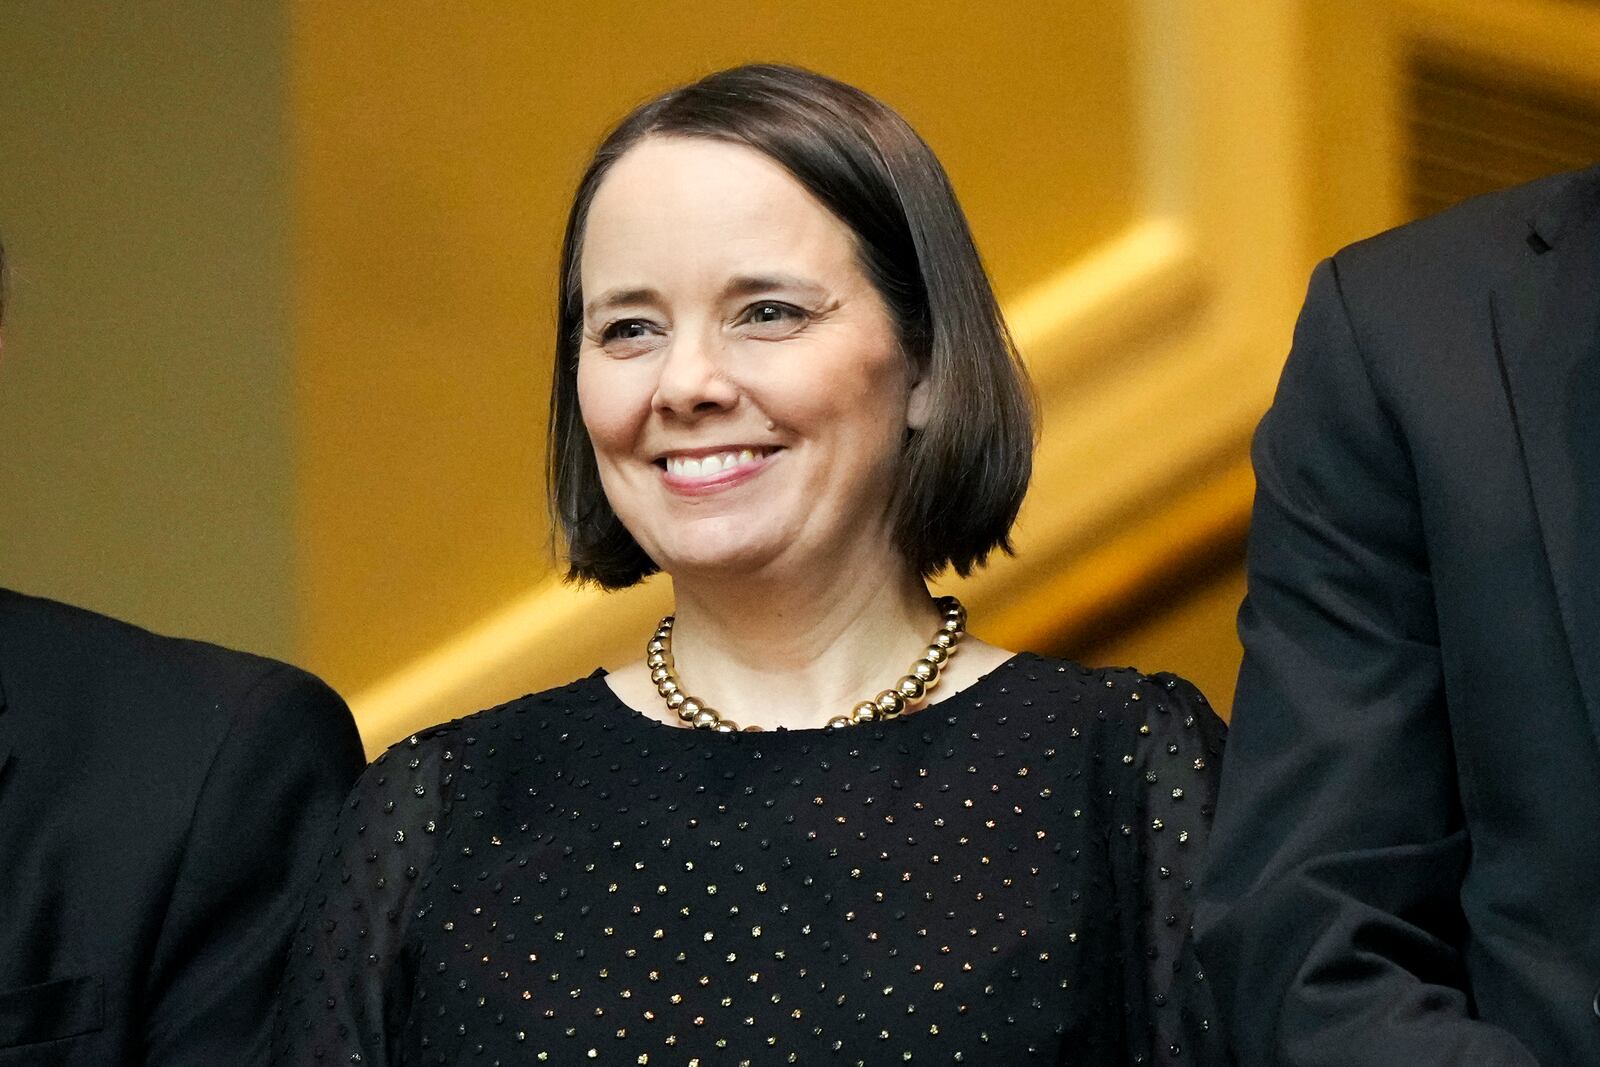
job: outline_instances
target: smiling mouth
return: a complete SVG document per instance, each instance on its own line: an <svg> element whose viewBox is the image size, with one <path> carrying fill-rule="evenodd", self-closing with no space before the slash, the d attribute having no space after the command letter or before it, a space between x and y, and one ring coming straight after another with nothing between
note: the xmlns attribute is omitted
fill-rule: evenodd
<svg viewBox="0 0 1600 1067"><path fill-rule="evenodd" d="M775 448L743 448L693 456L685 455L668 455L657 460L657 465L674 478L707 478L731 472L743 467L755 465L775 452Z"/></svg>

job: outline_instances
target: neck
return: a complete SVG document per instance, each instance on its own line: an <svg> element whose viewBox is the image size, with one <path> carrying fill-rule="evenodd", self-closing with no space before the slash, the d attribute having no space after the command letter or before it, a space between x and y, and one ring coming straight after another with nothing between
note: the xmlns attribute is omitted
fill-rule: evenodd
<svg viewBox="0 0 1600 1067"><path fill-rule="evenodd" d="M675 581L676 623L673 633L674 659L682 688L742 726L805 728L821 726L829 716L848 712L853 704L893 685L925 647L940 621L922 580L898 561L896 567L862 568L846 565L823 568L805 580L726 584L707 581Z"/></svg>

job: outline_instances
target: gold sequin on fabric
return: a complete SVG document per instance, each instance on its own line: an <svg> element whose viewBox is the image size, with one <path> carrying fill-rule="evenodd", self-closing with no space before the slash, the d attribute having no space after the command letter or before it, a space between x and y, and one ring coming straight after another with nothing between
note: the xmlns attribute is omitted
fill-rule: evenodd
<svg viewBox="0 0 1600 1067"><path fill-rule="evenodd" d="M1208 832L1225 729L1194 688L1172 676L1099 669L1023 654L918 716L850 728L725 734L674 729L620 705L600 674L447 724L398 744L369 768L348 800L294 945L275 1029L276 1064L836 1064L1223 1063L1207 984L1188 947L1193 881Z"/></svg>

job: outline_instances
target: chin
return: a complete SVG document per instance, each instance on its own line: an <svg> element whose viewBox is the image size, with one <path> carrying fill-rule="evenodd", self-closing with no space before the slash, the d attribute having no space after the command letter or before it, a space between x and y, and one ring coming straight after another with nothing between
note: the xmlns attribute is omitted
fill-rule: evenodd
<svg viewBox="0 0 1600 1067"><path fill-rule="evenodd" d="M725 578L753 575L761 571L781 554L782 546L747 544L707 545L701 544L690 550L668 550L655 557L663 571L672 576L699 576Z"/></svg>
<svg viewBox="0 0 1600 1067"><path fill-rule="evenodd" d="M692 545L676 544L664 555L662 569L668 573L713 578L723 580L754 576L770 571L773 565L787 557L795 557L793 541L787 538L746 536L712 541L701 539Z"/></svg>
<svg viewBox="0 0 1600 1067"><path fill-rule="evenodd" d="M657 525L656 536L639 540L662 571L670 575L702 575L724 577L742 573L755 574L792 548L794 538L768 526L755 528L748 515L703 516L696 521Z"/></svg>

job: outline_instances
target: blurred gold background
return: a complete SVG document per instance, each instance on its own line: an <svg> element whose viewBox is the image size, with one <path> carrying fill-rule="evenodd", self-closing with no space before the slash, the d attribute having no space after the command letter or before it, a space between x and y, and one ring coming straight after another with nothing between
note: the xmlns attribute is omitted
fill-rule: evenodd
<svg viewBox="0 0 1600 1067"><path fill-rule="evenodd" d="M556 249L571 187L602 132L642 98L716 68L753 59L800 63L858 84L904 112L949 169L1046 406L1038 475L1020 524L1017 556L958 586L980 634L1002 644L1186 674L1226 710L1240 653L1234 633L1249 503L1248 434L1270 398L1310 266L1342 244L1480 191L1600 160L1600 5L1562 0L1299 0L1079 0L981 5L940 1L805 5L760 0L589 4L172 0L130 7L13 0L0 17L0 226L14 269L0 382L0 584L307 665L351 698L371 750L418 727L632 657L671 596L661 581L617 597L570 589L556 581L540 490Z"/></svg>

